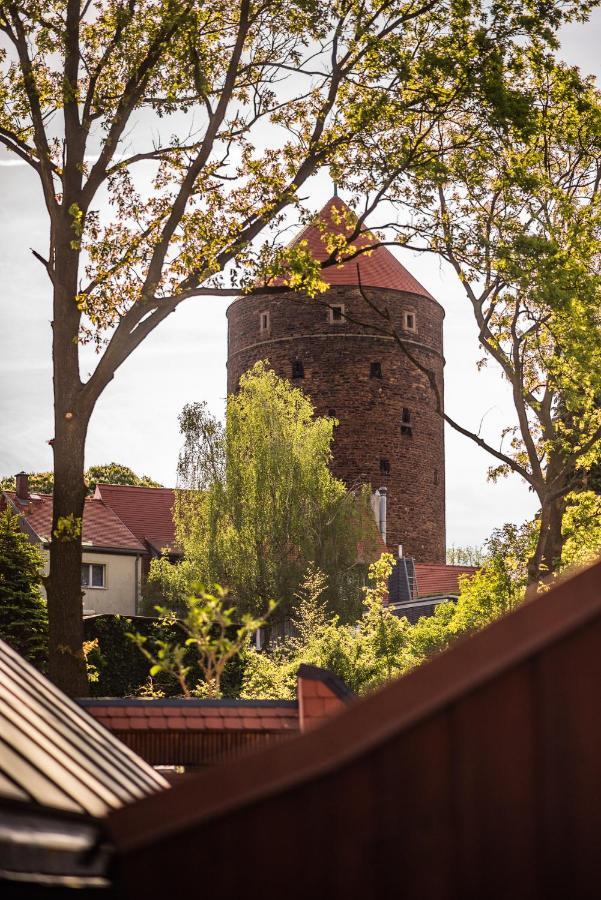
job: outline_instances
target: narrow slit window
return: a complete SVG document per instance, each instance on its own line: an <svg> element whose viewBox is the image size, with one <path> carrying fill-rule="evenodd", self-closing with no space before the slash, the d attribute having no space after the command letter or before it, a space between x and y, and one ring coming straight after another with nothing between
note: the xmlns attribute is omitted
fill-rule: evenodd
<svg viewBox="0 0 601 900"><path fill-rule="evenodd" d="M260 332L263 333L270 331L270 315L269 311L264 311L260 313Z"/></svg>
<svg viewBox="0 0 601 900"><path fill-rule="evenodd" d="M403 325L405 330L412 332L417 332L416 317L415 312L410 311L403 314Z"/></svg>
<svg viewBox="0 0 601 900"><path fill-rule="evenodd" d="M329 308L329 319L330 323L337 324L341 324L344 320L344 305L334 305Z"/></svg>
<svg viewBox="0 0 601 900"><path fill-rule="evenodd" d="M385 475L390 475L390 463L388 459L384 458L380 458L379 464L380 468L380 474Z"/></svg>
<svg viewBox="0 0 601 900"><path fill-rule="evenodd" d="M294 360L292 364L292 379L300 379L304 378L304 366L301 360Z"/></svg>
<svg viewBox="0 0 601 900"><path fill-rule="evenodd" d="M412 436L411 412L408 408L404 407L402 410L401 423L401 434L407 436Z"/></svg>
<svg viewBox="0 0 601 900"><path fill-rule="evenodd" d="M382 371L381 364L378 360L378 362L370 362L370 378L377 378L382 379Z"/></svg>

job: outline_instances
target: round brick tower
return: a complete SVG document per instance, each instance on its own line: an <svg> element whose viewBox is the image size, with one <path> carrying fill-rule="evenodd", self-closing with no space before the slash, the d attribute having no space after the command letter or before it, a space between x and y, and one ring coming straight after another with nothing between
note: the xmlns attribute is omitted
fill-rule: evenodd
<svg viewBox="0 0 601 900"><path fill-rule="evenodd" d="M387 324L366 302L358 290L358 265L364 292L378 308L388 310L391 322L417 360L434 373L443 396L443 308L384 246L373 251L322 271L330 289L316 300L297 294L254 293L235 300L228 309L228 394L236 390L240 376L258 360L268 360L275 372L304 390L311 398L317 414L334 416L339 422L335 430L332 471L349 486L367 482L375 489L387 487L387 544L393 552L402 544L404 554L422 562L445 563L445 473L443 420L437 413L434 395L426 377L413 365L390 336L378 332ZM322 240L323 230L345 233L351 212L339 198L333 197L320 212L321 227L314 223L303 230L294 242L306 241L309 251L321 262L330 256ZM357 246L372 239L367 235L353 245Z"/></svg>

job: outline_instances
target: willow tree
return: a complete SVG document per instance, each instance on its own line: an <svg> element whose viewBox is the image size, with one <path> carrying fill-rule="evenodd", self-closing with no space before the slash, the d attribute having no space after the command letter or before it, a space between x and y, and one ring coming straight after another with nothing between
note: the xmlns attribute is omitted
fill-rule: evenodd
<svg viewBox="0 0 601 900"><path fill-rule="evenodd" d="M339 613L344 620L351 620L360 608L361 586L367 574L367 565L360 560L378 556L379 540L366 489L352 492L329 472L335 419L315 416L314 406L304 394L259 361L240 380L239 391L228 398L225 427L215 420L201 403L187 405L179 418L184 441L178 468L180 486L176 502L176 532L184 560L174 565L164 559L152 561L150 579L170 602L182 608L195 583L220 583L228 588L240 614L266 615L273 599L279 604L269 620L280 621L291 613L298 590L310 566L317 567L327 576L323 594L331 611Z"/></svg>
<svg viewBox="0 0 601 900"><path fill-rule="evenodd" d="M99 397L126 359L155 328L185 300L254 283L258 272L270 267L274 235L288 206L302 212L302 196L312 175L329 164L340 176L362 146L388 147L396 174L430 158L424 139L450 108L476 89L487 69L497 67L507 45L537 35L546 41L565 17L579 13L587 4L572 0L543 4L530 0L469 0L459 4L449 0L226 0L0 0L0 31L3 37L0 116L0 143L29 166L39 182L49 225L48 249L33 251L47 272L51 288L55 427L53 440L55 487L49 574L46 583L50 624L50 674L57 684L75 695L86 692L80 578L84 451L89 421ZM80 372L81 341L94 341L99 353L95 369L86 380ZM311 266L295 257L296 286L311 285Z"/></svg>

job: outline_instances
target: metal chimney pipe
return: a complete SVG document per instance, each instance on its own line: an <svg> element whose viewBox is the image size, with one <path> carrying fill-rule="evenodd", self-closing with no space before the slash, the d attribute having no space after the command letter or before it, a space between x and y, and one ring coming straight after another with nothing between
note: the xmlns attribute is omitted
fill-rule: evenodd
<svg viewBox="0 0 601 900"><path fill-rule="evenodd" d="M16 496L19 501L24 502L29 501L30 497L28 479L28 474L23 471L16 474Z"/></svg>
<svg viewBox="0 0 601 900"><path fill-rule="evenodd" d="M383 540L386 544L387 522L387 487L380 487L379 490L380 499L379 506L379 530Z"/></svg>

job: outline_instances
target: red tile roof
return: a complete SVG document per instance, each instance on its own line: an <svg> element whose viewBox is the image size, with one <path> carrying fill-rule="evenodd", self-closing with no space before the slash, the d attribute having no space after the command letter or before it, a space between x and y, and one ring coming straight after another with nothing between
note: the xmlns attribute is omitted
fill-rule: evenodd
<svg viewBox="0 0 601 900"><path fill-rule="evenodd" d="M200 731L219 730L267 732L296 731L299 727L297 703L282 701L221 701L185 700L116 700L109 698L78 701L94 718L115 733L136 730Z"/></svg>
<svg viewBox="0 0 601 900"><path fill-rule="evenodd" d="M102 484L97 484L95 496L110 506L132 533L141 541L145 541L158 552L165 548L176 550L175 529L173 518L173 509L175 501L175 490L168 488L157 488Z"/></svg>
<svg viewBox="0 0 601 900"><path fill-rule="evenodd" d="M333 265L323 269L322 278L331 285L358 285L357 266L358 264L363 286L385 288L408 292L432 299L431 295L408 271L385 246L380 246L371 252L362 254L339 265ZM297 245L302 241L306 241L310 252L314 258L321 262L325 261L330 255L322 238L323 230L315 223L320 220L326 224L328 233L350 235L353 229L346 223L356 221L356 216L340 198L332 197L318 214L314 222L306 226L291 243L291 247ZM368 232L363 232L351 246L359 249L374 243L377 239Z"/></svg>
<svg viewBox="0 0 601 900"><path fill-rule="evenodd" d="M83 533L82 538L84 552L87 547L124 550L140 553L145 552L145 547L123 522L113 509L97 497L85 500L83 523ZM5 494L14 508L25 520L42 543L49 543L51 538L52 520L52 496L32 493L29 501L25 504L18 500L15 492L6 490Z"/></svg>
<svg viewBox="0 0 601 900"><path fill-rule="evenodd" d="M473 566L416 563L415 567L418 590L418 597L435 596L450 594L454 595L458 594L458 579L461 574L472 575L479 569Z"/></svg>

